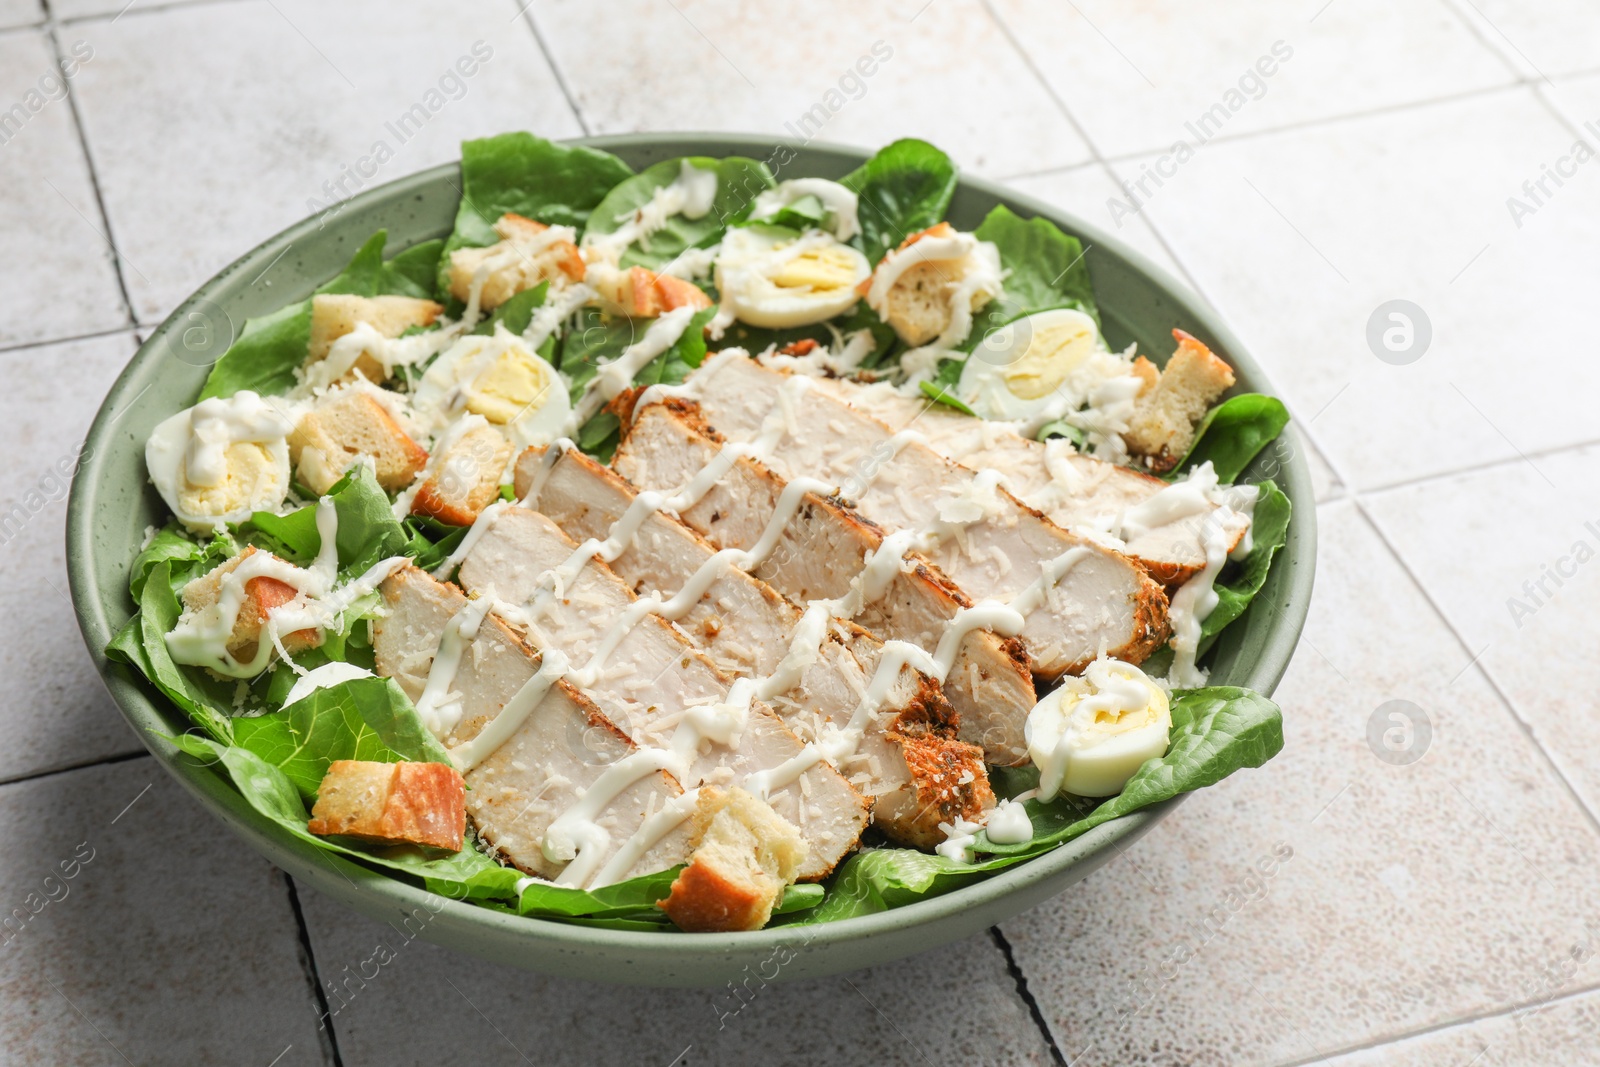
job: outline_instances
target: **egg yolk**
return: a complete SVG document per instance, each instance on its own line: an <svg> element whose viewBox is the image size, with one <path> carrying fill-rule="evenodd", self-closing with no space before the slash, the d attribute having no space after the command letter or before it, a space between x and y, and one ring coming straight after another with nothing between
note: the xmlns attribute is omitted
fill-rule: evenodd
<svg viewBox="0 0 1600 1067"><path fill-rule="evenodd" d="M854 285L856 278L856 264L847 251L839 248L826 247L807 251L788 260L776 271L769 275L770 282L782 288L807 288L816 291L837 289Z"/></svg>
<svg viewBox="0 0 1600 1067"><path fill-rule="evenodd" d="M1057 389L1065 379L1094 350L1093 332L1075 324L1060 324L1037 331L1028 338L1025 352L1000 372L1008 390L1017 397L1031 400L1047 396Z"/></svg>
<svg viewBox="0 0 1600 1067"><path fill-rule="evenodd" d="M217 485L198 486L183 477L178 492L178 504L191 515L225 515L263 499L277 489L281 474L268 448L254 442L236 442L226 447L225 475Z"/></svg>
<svg viewBox="0 0 1600 1067"><path fill-rule="evenodd" d="M551 388L550 372L543 360L521 348L511 348L499 356L472 384L466 410L482 416L492 423L503 425L513 422L531 408L536 408Z"/></svg>

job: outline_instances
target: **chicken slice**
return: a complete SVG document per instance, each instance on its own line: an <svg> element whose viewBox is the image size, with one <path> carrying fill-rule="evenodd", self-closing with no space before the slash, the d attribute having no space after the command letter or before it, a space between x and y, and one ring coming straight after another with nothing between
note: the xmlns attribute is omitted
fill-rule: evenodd
<svg viewBox="0 0 1600 1067"><path fill-rule="evenodd" d="M1020 435L1008 424L981 420L928 400L903 396L889 383L864 384L842 379L818 379L815 387L886 424L892 431L913 430L936 452L973 470L997 470L1004 489L1066 530L1096 539L1130 510L1150 500L1169 485L1157 477L1077 452L1065 438L1042 442ZM1237 512L1212 505L1206 512L1149 528L1128 539L1120 550L1140 564L1149 575L1171 591L1205 566L1206 556L1201 527L1214 516L1221 525L1230 552L1248 530L1249 518Z"/></svg>
<svg viewBox="0 0 1600 1067"><path fill-rule="evenodd" d="M1036 699L1026 654L1019 643L982 629L969 632L960 644L942 688L960 717L960 739L981 746L989 763L1014 766L1027 760L1023 724ZM846 596L865 568L866 558L881 547L883 531L833 499L806 493L769 555L753 572L796 605ZM671 401L639 408L615 457L614 468L640 489L675 490L695 477L721 451L720 438L699 422L693 406ZM895 568L880 595L873 598L853 620L881 638L907 641L932 654L952 618L972 602L924 561L912 555L909 565ZM717 547L748 549L758 543L779 505L786 483L760 463L742 458L697 503L680 513L683 521Z"/></svg>
<svg viewBox="0 0 1600 1067"><path fill-rule="evenodd" d="M887 697L877 708L857 750L841 761L840 772L874 802L874 824L897 843L927 845L926 813L934 810L976 821L993 800L980 750L955 740L956 716L933 679L903 664ZM687 638L730 676L765 677L777 670L801 621L801 612L761 580L717 558L715 547L665 511L656 511L642 524L626 549L609 566L641 596L654 592L671 599L708 566L716 576L675 621ZM637 497L634 489L614 472L577 451L550 451L536 446L520 455L514 476L518 497L554 521L573 539L606 540ZM804 741L817 741L826 723L843 730L855 715L882 654L881 641L857 625L835 619L796 687L769 699L770 705ZM944 774L945 765L961 767L953 774Z"/></svg>
<svg viewBox="0 0 1600 1067"><path fill-rule="evenodd" d="M1101 654L1139 664L1169 637L1166 594L1133 560L1092 540L1067 532L999 487L997 474L960 466L908 435L897 438L887 425L818 389L785 390L789 375L766 368L734 349L704 363L689 379L689 390L706 421L731 441L750 442L762 432L770 413L782 406L795 427L767 452L766 463L782 478L806 476L836 481L862 514L889 530L913 533L927 558L971 597L1009 603L1042 584L1042 574L1053 561L1070 561L1024 612L1020 634L1037 673L1050 680L1080 670Z"/></svg>
<svg viewBox="0 0 1600 1067"><path fill-rule="evenodd" d="M465 772L466 808L483 842L516 868L547 879L557 879L567 863L548 859L541 846L555 818L573 806L609 767L636 747L586 696L558 679L506 741ZM395 680L413 701L420 698L446 626L468 601L459 589L407 564L380 586L387 612L373 623L377 673ZM489 614L460 659L451 689L461 697L462 713L457 725L442 741L451 748L473 741L539 670L540 658L503 621ZM683 795L679 783L666 771L657 771L631 784L597 821L609 833L608 859L638 831L648 812L656 812ZM681 825L663 836L635 862L605 878L591 881L588 888L670 868L687 861L691 826Z"/></svg>
<svg viewBox="0 0 1600 1067"><path fill-rule="evenodd" d="M506 508L487 525L461 565L460 581L471 591L519 606L531 640L542 648L559 648L579 668L587 667L601 646L614 642L585 691L642 746L670 749L679 724L693 714L712 712L729 697L729 680L671 624L656 614L644 614L631 624L627 616L638 599L601 560L590 559L556 596L535 597L545 573L569 561L577 547L550 518L525 508ZM867 820L868 802L826 762L815 762L788 782L775 786L767 799L777 813L797 826L810 846L801 878L823 878L856 844ZM724 737L731 745L702 738L685 774L685 786L739 784L758 772L773 770L802 754L802 743L767 705L753 700L741 728Z"/></svg>

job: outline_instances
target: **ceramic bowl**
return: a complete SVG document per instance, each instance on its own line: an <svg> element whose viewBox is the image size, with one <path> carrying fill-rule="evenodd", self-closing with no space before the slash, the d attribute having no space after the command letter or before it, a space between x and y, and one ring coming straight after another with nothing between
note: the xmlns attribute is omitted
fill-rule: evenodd
<svg viewBox="0 0 1600 1067"><path fill-rule="evenodd" d="M301 299L340 270L360 244L380 227L389 231L388 255L450 232L460 194L459 166L447 164L373 188L268 240L206 282L150 336L111 388L92 428L70 498L67 549L71 589L83 636L116 703L151 752L197 801L273 864L373 919L420 928L424 938L490 960L545 972L619 983L682 986L794 980L867 967L967 937L1071 887L1166 816L1182 797L1103 825L1071 843L973 885L899 909L829 924L730 934L638 933L523 918L451 901L292 839L254 812L223 776L179 755L166 738L184 729L186 722L147 685L102 655L108 640L133 611L125 576L149 526L165 521L165 508L145 477L143 444L157 422L194 402L208 369L247 320ZM972 229L995 204L1050 219L1083 241L1109 343L1164 355L1172 349L1171 328L1181 327L1207 343L1236 368L1239 391L1273 392L1260 368L1218 316L1183 285L1117 238L1051 206L982 179L963 178L948 215L959 229ZM1310 476L1293 426L1257 460L1244 480L1273 477L1295 506L1287 543L1248 615L1226 631L1213 654L1213 681L1271 693L1287 667L1308 611L1315 554L1315 513ZM650 134L586 139L580 142L614 152L636 168L683 155L772 157L778 143L766 138L723 134ZM784 146L794 155L778 176L841 177L869 154L859 149L814 143Z"/></svg>

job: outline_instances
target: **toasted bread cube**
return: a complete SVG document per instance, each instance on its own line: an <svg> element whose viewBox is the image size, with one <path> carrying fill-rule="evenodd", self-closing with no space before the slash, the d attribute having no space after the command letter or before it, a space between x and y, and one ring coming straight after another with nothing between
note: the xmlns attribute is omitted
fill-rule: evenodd
<svg viewBox="0 0 1600 1067"><path fill-rule="evenodd" d="M678 927L689 932L717 932L760 929L767 922L784 889L795 878L808 849L798 830L764 802L742 789L703 786L694 813L695 847L688 864L675 879L668 897L657 903Z"/></svg>
<svg viewBox="0 0 1600 1067"><path fill-rule="evenodd" d="M1193 442L1195 427L1218 397L1236 381L1231 367L1195 338L1180 330L1173 330L1178 348L1154 385L1140 394L1123 439L1132 453L1145 456L1151 470L1167 471L1180 460Z"/></svg>
<svg viewBox="0 0 1600 1067"><path fill-rule="evenodd" d="M619 307L623 313L631 317L658 317L666 312L687 306L698 310L711 306L711 300L700 288L687 280L664 274L659 274L642 267L633 267L626 271L617 273L612 280L599 286L602 295Z"/></svg>
<svg viewBox="0 0 1600 1067"><path fill-rule="evenodd" d="M951 323L951 292L970 268L967 259L939 259L918 263L906 269L888 292L884 319L909 346L922 346L939 337ZM897 247L896 252L903 251L925 237L944 238L955 236L957 232L947 221L909 236ZM974 313L989 303L993 295L981 290L972 295L970 307ZM860 284L859 291L865 297L873 282L870 276Z"/></svg>
<svg viewBox="0 0 1600 1067"><path fill-rule="evenodd" d="M1139 355L1132 363L1132 373L1141 380L1142 384L1139 393L1140 397L1146 394L1159 382L1160 371L1153 362L1143 355Z"/></svg>
<svg viewBox="0 0 1600 1067"><path fill-rule="evenodd" d="M521 291L533 288L543 281L584 281L587 267L578 248L571 240L549 241L539 236L550 228L546 224L507 212L493 226L502 241L486 247L457 249L450 254L449 285L452 296L468 303L475 272L488 261L492 261L480 294L479 306L482 311L491 311Z"/></svg>
<svg viewBox="0 0 1600 1067"><path fill-rule="evenodd" d="M320 785L308 829L313 834L346 836L381 844L413 844L458 851L462 848L465 828L465 793L463 777L455 768L439 763L402 762L392 763L349 760L332 761Z"/></svg>
<svg viewBox="0 0 1600 1067"><path fill-rule="evenodd" d="M245 595L225 649L236 659L246 663L256 656L264 625L273 610L295 599L298 592L293 586L268 576L258 576L245 582ZM247 548L204 575L189 582L183 589L181 597L186 612L198 613L218 603L225 577L258 551L254 546ZM313 628L282 635L284 649L293 654L315 647L321 642L321 633Z"/></svg>
<svg viewBox="0 0 1600 1067"><path fill-rule="evenodd" d="M452 525L471 525L479 513L498 496L501 478L512 456L512 445L502 434L478 416L467 416L478 420L435 457L433 469L414 497L412 510L414 514L431 516Z"/></svg>
<svg viewBox="0 0 1600 1067"><path fill-rule="evenodd" d="M411 327L431 326L444 309L435 301L391 295L370 298L349 294L318 294L312 298L311 337L307 363L317 363L326 358L334 342L355 330L363 321L385 337L398 337ZM382 363L369 353L363 351L351 369L376 385L385 379L386 372Z"/></svg>
<svg viewBox="0 0 1600 1067"><path fill-rule="evenodd" d="M386 407L369 392L347 389L329 394L301 419L287 441L298 479L315 493L323 494L362 456L373 460L377 481L385 490L398 491L408 487L428 462L428 452L407 434Z"/></svg>

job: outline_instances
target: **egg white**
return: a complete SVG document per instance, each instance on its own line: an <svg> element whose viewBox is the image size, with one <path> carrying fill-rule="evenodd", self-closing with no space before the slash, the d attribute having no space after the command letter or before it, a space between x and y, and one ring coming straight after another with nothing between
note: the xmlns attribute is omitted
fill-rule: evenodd
<svg viewBox="0 0 1600 1067"><path fill-rule="evenodd" d="M798 237L790 231L762 226L735 227L724 238L714 271L723 309L745 324L769 328L788 328L819 323L852 309L860 299L855 288L870 276L870 266L860 252L824 232L814 230ZM824 273L831 275L828 286L780 283L796 260L822 260Z"/></svg>

